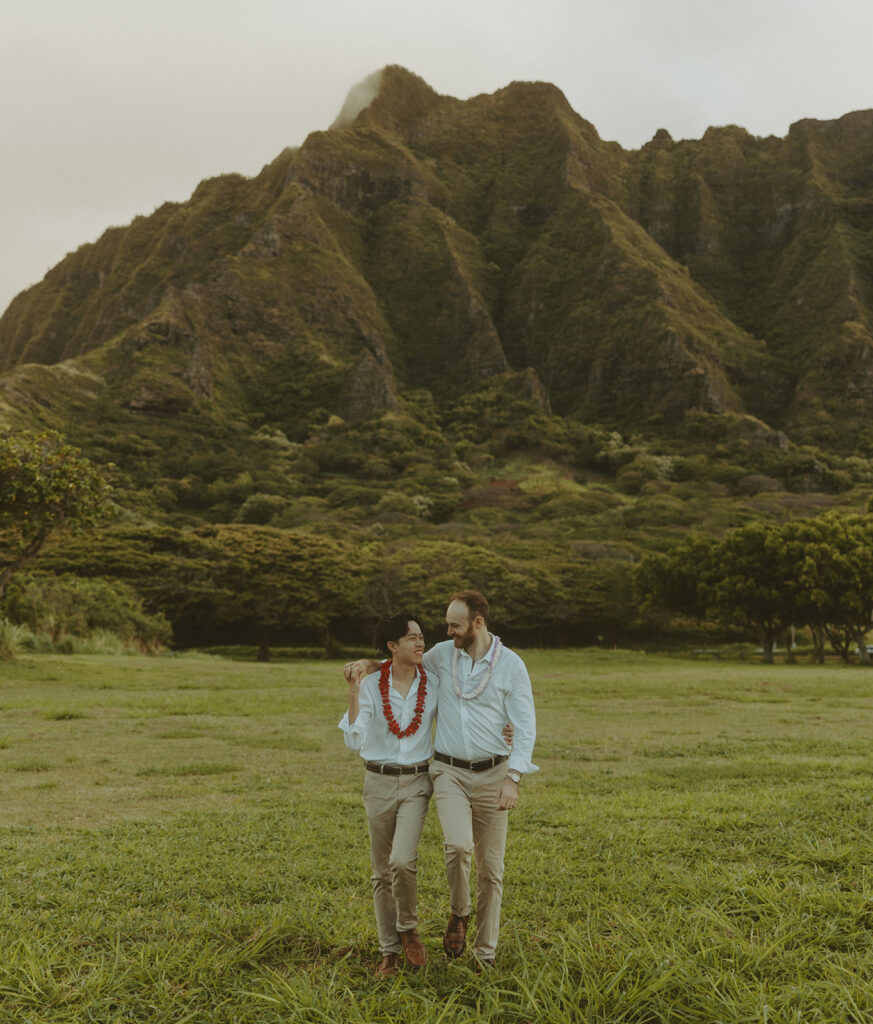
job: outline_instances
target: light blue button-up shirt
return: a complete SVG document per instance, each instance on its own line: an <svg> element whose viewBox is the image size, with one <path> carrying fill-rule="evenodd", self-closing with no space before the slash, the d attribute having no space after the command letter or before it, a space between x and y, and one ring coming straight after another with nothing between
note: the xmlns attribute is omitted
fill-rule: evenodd
<svg viewBox="0 0 873 1024"><path fill-rule="evenodd" d="M471 761L502 754L510 754L507 769L529 774L539 770L531 761L536 735L536 722L531 683L526 667L519 656L500 644L498 649L499 638L493 637L488 653L475 663L466 651L456 651L453 641L447 640L436 645L423 656L429 682L438 679L438 711L434 746L441 753ZM502 731L508 720L515 730L511 750L502 737ZM491 668L497 655L490 679L482 692L468 700L462 699L475 691ZM453 682L453 661L455 665L455 680L462 696L455 694Z"/></svg>

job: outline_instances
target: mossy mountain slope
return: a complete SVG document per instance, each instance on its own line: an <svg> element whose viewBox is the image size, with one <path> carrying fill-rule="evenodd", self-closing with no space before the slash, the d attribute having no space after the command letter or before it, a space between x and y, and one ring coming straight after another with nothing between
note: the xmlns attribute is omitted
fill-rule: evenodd
<svg viewBox="0 0 873 1024"><path fill-rule="evenodd" d="M331 413L354 422L415 405L425 392L438 402L493 381L517 378L545 410L620 427L679 423L688 411L756 416L802 440L873 451L873 112L795 125L786 139L758 139L737 128L710 129L700 141L675 142L663 131L637 153L604 141L551 84L521 83L465 101L439 95L403 68L388 67L380 75L373 98L348 125L312 134L298 150L287 150L252 180L232 175L204 181L186 204L168 204L72 254L12 303L0 322L0 415L12 424L69 423L113 415L158 418L169 432L174 418L194 413L250 429L267 423L299 442Z"/></svg>
<svg viewBox="0 0 873 1024"><path fill-rule="evenodd" d="M710 129L700 142L674 142L663 132L629 160L628 209L667 253L683 264L732 321L764 342L775 375L770 393L758 396L756 412L798 437L845 446L852 438L869 446L873 384L873 111L855 112L833 122L803 121L793 125L786 139L757 139L738 127Z"/></svg>

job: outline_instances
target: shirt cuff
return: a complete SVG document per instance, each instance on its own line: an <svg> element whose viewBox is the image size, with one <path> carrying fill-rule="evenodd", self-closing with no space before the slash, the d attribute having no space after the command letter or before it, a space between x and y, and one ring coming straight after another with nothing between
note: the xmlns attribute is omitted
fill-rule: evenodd
<svg viewBox="0 0 873 1024"><path fill-rule="evenodd" d="M360 720L360 715L356 718L355 722L350 724L348 720L348 711L338 723L338 729L342 731L347 736L362 736L366 731Z"/></svg>
<svg viewBox="0 0 873 1024"><path fill-rule="evenodd" d="M511 754L507 766L507 770L519 771L523 775L532 774L539 771L539 767L533 764L523 757L519 755Z"/></svg>

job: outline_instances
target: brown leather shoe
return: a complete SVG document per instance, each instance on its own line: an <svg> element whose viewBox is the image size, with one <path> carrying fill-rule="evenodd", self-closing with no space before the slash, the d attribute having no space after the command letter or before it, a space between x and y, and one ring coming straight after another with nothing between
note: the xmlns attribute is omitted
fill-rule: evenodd
<svg viewBox="0 0 873 1024"><path fill-rule="evenodd" d="M467 927L469 915L463 916L452 914L450 918L443 937L443 945L448 956L454 958L459 956L463 953L465 946Z"/></svg>
<svg viewBox="0 0 873 1024"><path fill-rule="evenodd" d="M376 976L384 978L392 977L398 973L400 955L396 953L387 953L382 956L380 963L375 972Z"/></svg>
<svg viewBox="0 0 873 1024"><path fill-rule="evenodd" d="M399 933L400 938L406 959L410 966L414 968L418 968L424 965L427 960L427 953L416 930L413 929L408 931Z"/></svg>

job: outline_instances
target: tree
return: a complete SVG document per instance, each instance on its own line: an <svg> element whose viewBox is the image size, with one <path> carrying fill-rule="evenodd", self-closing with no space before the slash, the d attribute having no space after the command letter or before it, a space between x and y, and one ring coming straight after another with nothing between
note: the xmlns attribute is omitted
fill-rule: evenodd
<svg viewBox="0 0 873 1024"><path fill-rule="evenodd" d="M65 528L90 527L111 513L108 483L78 449L65 443L59 433L48 431L38 434L23 432L0 435L0 596L13 574L35 558L52 534Z"/></svg>
<svg viewBox="0 0 873 1024"><path fill-rule="evenodd" d="M644 562L639 575L639 585L646 598L648 610L661 606L701 618L710 615L729 625L739 626L751 632L761 645L764 663L772 663L775 643L798 618L795 603L796 586L791 558L785 550L776 527L760 523L753 523L730 532L719 542L692 537L664 558L649 558Z"/></svg>
<svg viewBox="0 0 873 1024"><path fill-rule="evenodd" d="M865 640L873 622L873 518L835 514L776 525L753 523L731 532L721 542L688 540L665 557L645 559L639 574L639 584L648 609L662 607L701 617L712 614L722 621L751 628L761 644L765 662L772 662L774 642L793 625L809 627L813 637L815 662L823 663L826 640L845 662L856 644L862 663L869 663Z"/></svg>
<svg viewBox="0 0 873 1024"><path fill-rule="evenodd" d="M702 589L707 606L723 621L736 623L751 628L762 647L762 662L772 665L774 645L798 619L796 603L796 574L793 560L783 544L778 527L762 523L751 523L729 533L714 549L702 577Z"/></svg>
<svg viewBox="0 0 873 1024"><path fill-rule="evenodd" d="M793 566L795 588L794 599L796 619L795 625L809 628L813 641L813 662L824 665L828 623L834 616L834 608L838 603L845 567L841 565L839 555L830 545L832 529L824 519L799 519L782 525L779 530L785 555Z"/></svg>
<svg viewBox="0 0 873 1024"><path fill-rule="evenodd" d="M258 642L258 660L269 660L269 645L276 635L301 634L320 637L327 653L335 654L337 628L360 616L364 603L367 581L374 571L370 552L336 540L306 533L263 526L222 524L199 532L215 543L224 556L215 573L217 619L235 626L246 625Z"/></svg>
<svg viewBox="0 0 873 1024"><path fill-rule="evenodd" d="M856 638L862 664L869 665L871 661L867 650L866 639L868 633L873 627L873 518L869 514L850 517L850 526L855 542L854 566L854 592L857 614L855 618Z"/></svg>
<svg viewBox="0 0 873 1024"><path fill-rule="evenodd" d="M649 614L670 611L697 618L705 618L706 606L701 586L702 573L710 560L716 541L693 535L664 555L648 555L641 563L636 578L636 586L642 609Z"/></svg>
<svg viewBox="0 0 873 1024"><path fill-rule="evenodd" d="M445 634L444 617L449 599L454 592L471 587L483 591L491 605L491 625L498 633L507 628L512 635L519 624L535 630L543 628L542 610L556 584L541 567L522 563L480 545L438 540L408 538L388 545L369 583L367 600L379 617L404 608L419 616L428 641L442 640Z"/></svg>
<svg viewBox="0 0 873 1024"><path fill-rule="evenodd" d="M857 643L862 663L869 663L866 647L866 634L870 631L873 614L873 522L870 517L829 514L813 520L797 520L778 527L783 549L793 568L793 603L796 624L808 627L812 633L814 646L814 662L824 663L824 642L828 641L844 662L848 662L851 650Z"/></svg>
<svg viewBox="0 0 873 1024"><path fill-rule="evenodd" d="M304 532L243 524L218 524L193 530L161 524L138 526L116 524L100 533L99 542L71 543L64 539L50 545L38 562L42 570L125 580L142 596L147 612L163 612L173 625L174 640L178 645L257 643L261 659L268 659L270 644L282 642L322 642L326 650L334 651L337 636L358 641L368 632L362 621L366 604L366 584L375 572L372 553L368 547Z"/></svg>
<svg viewBox="0 0 873 1024"><path fill-rule="evenodd" d="M809 606L815 616L807 619L814 634L818 628L823 633L844 662L848 662L851 649L857 645L862 663L869 663L866 647L866 636L870 629L873 615L873 525L868 516L825 516L809 526L816 528L817 536L808 539L800 577Z"/></svg>

